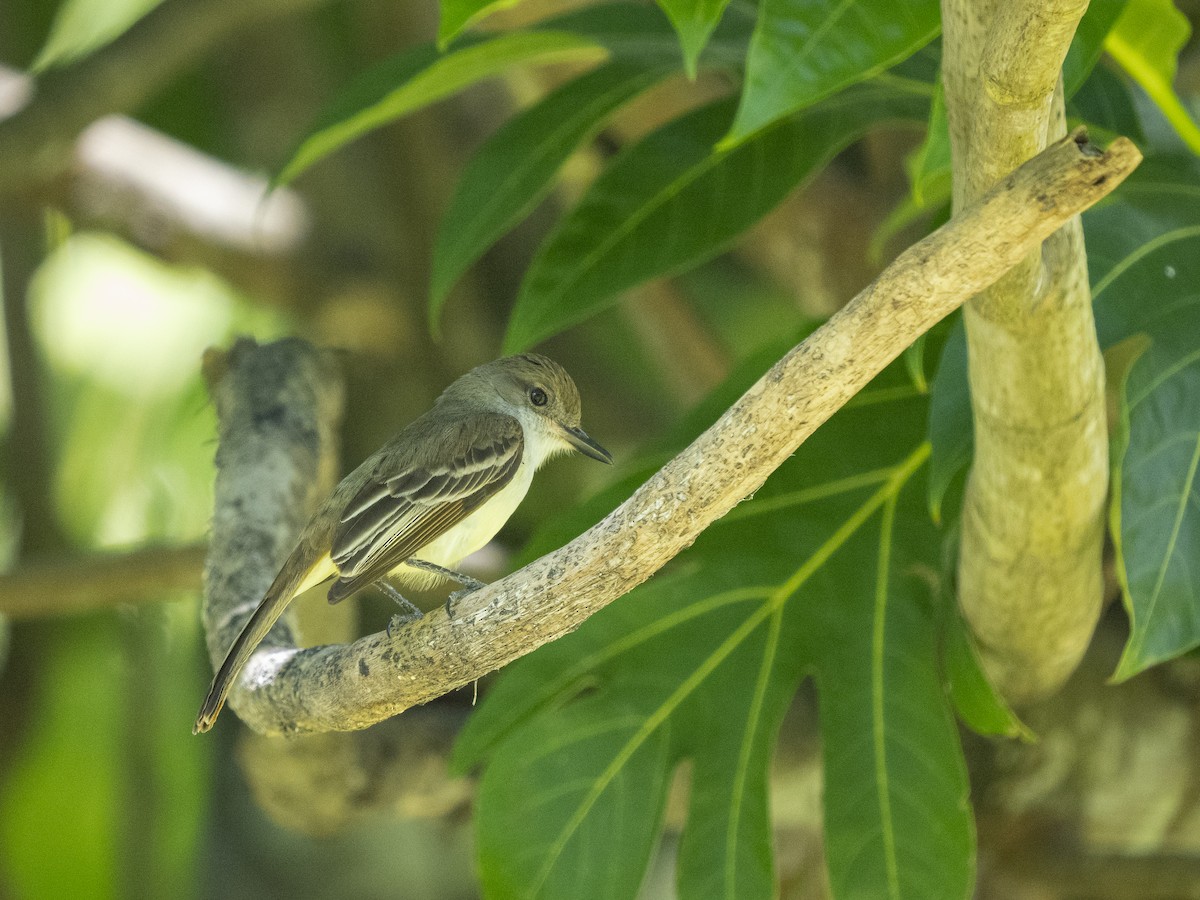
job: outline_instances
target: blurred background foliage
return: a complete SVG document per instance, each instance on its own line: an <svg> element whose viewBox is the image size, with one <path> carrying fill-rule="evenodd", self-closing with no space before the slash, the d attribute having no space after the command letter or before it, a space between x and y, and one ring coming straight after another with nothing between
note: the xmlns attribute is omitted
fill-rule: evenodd
<svg viewBox="0 0 1200 900"><path fill-rule="evenodd" d="M162 46L163 68L142 71L134 49L114 80L157 79L133 92L131 119L101 118L77 142L70 174L0 194L5 337L0 375L0 558L13 575L0 586L0 609L9 612L0 641L0 897L473 897L478 891L466 810L436 819L374 819L333 837L308 837L280 829L259 811L234 761L233 727L198 741L189 726L209 669L198 624L200 565L211 499L214 416L199 375L202 350L248 333L262 340L293 334L340 349L349 389L342 450L348 468L423 409L455 375L500 353L516 298L539 243L612 157L673 117L729 90L720 73L703 72L694 85L676 75L624 106L568 165L552 193L473 265L443 301L436 341L426 314L438 225L470 156L509 117L582 71L570 64L514 69L349 143L263 202L263 190L346 86L371 65L436 37L439 11L433 2L295 2L296 14L271 17L265 0L246 0L247 21L194 52ZM481 567L491 575L568 501L633 478L654 457L711 420L714 401L762 370L782 344L851 298L895 251L945 216L948 164L936 100L927 137L921 122L870 130L754 226L750 238L686 273L636 286L543 342L544 351L566 364L581 386L587 429L627 463L614 473L565 462L550 467ZM0 7L0 120L18 107L25 72L47 76L101 47L158 4L153 0L6 0ZM1188 44L1173 68L1134 81L1107 57L1076 101L1077 115L1175 153L1195 149L1187 125L1200 97L1200 54ZM1002 760L965 738L983 804L979 828L1019 861L1047 825L1041 811L1025 818L987 803L986 789L1029 763ZM780 880L790 896L814 896L819 845L819 813L778 801L775 832L805 838L779 851ZM783 720L783 756L812 757L812 694ZM645 896L668 896L673 878L670 836L641 884ZM943 328L911 362L906 391L921 392L946 337ZM562 10L554 0L533 0L488 20L509 28ZM1098 642L1102 659L1114 656L1125 632L1118 616ZM1000 850L989 896L1016 896ZM363 626L375 631L390 613L368 600ZM224 16L229 5L193 3L198 16ZM114 560L116 574L97 592L97 567ZM1034 862L1034 883L1063 877ZM587 523L570 520L547 530L565 535ZM1194 23L1200 6L1188 0L1177 7ZM1127 40L1109 51L1138 55ZM813 793L796 775L796 797ZM854 440L875 441L868 426Z"/></svg>

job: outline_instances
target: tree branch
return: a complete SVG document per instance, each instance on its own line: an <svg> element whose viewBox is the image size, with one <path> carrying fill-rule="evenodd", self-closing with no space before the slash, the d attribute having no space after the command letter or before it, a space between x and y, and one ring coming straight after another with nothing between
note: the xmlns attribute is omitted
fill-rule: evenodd
<svg viewBox="0 0 1200 900"><path fill-rule="evenodd" d="M1082 657L1099 615L1102 592L1101 553L1108 478L1103 365L1094 327L1081 224L1076 219L1036 248L1007 275L966 305L965 315L976 450L964 505L958 585L961 606L980 644L985 668L1009 700L1020 704L1057 690ZM1060 83L1061 65L1087 0L943 0L944 78L954 163L954 206L970 204L999 179L1066 132Z"/></svg>
<svg viewBox="0 0 1200 900"><path fill-rule="evenodd" d="M283 624L254 656L230 697L230 704L254 730L267 734L360 729L451 691L578 627L587 617L643 581L694 540L702 530L759 487L804 440L920 334L1008 270L1062 224L1111 191L1141 160L1132 143L1120 138L1103 154L1079 135L1056 143L924 240L907 250L872 284L802 344L792 350L712 426L604 520L571 543L459 602L453 622L440 609L389 636L375 633L350 644L296 649ZM238 389L262 394L268 369L251 355L217 383L216 399L221 425L217 497L205 616L212 659L217 662L263 593L300 526L299 506L285 510L286 534L240 542L229 537L251 519L266 528L282 514L270 504L286 498L265 478L286 462L286 454L262 444L248 451L236 423L226 421ZM267 419L284 423L302 419L278 399L264 398ZM312 433L290 429L300 457L312 453ZM237 479L258 492L239 497L230 487ZM260 509L244 505L250 495L265 502Z"/></svg>

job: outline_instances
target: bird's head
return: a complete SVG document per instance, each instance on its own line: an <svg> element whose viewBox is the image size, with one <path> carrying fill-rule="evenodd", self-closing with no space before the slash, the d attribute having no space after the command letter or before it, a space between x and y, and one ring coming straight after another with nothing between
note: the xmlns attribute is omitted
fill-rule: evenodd
<svg viewBox="0 0 1200 900"><path fill-rule="evenodd" d="M574 450L599 461L612 464L612 455L581 429L581 404L578 390L572 378L560 365L544 356L528 353L502 358L478 367L462 377L447 389L440 401L451 399L476 401L489 410L514 416L527 428L535 429L553 440L564 450Z"/></svg>

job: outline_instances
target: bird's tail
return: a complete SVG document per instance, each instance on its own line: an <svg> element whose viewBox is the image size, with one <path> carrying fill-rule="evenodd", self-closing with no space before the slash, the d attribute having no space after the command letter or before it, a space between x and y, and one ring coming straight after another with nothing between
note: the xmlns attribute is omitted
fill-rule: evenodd
<svg viewBox="0 0 1200 900"><path fill-rule="evenodd" d="M234 642L214 677L193 728L193 735L209 731L215 722L237 678L253 653L293 598L337 573L327 554L313 563L302 544L285 563L268 590Z"/></svg>

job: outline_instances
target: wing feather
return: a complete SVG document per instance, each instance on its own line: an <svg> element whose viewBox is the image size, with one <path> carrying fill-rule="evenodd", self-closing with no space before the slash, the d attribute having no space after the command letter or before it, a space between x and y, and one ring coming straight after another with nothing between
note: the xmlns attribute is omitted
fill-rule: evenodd
<svg viewBox="0 0 1200 900"><path fill-rule="evenodd" d="M461 420L454 444L467 447L452 461L420 458L422 448L427 456L437 456L438 446L419 441L398 472L396 457L384 457L364 485L346 505L333 538L331 557L341 575L328 592L330 603L339 601L381 578L460 522L510 482L522 461L523 434L517 419L501 415L474 416Z"/></svg>

